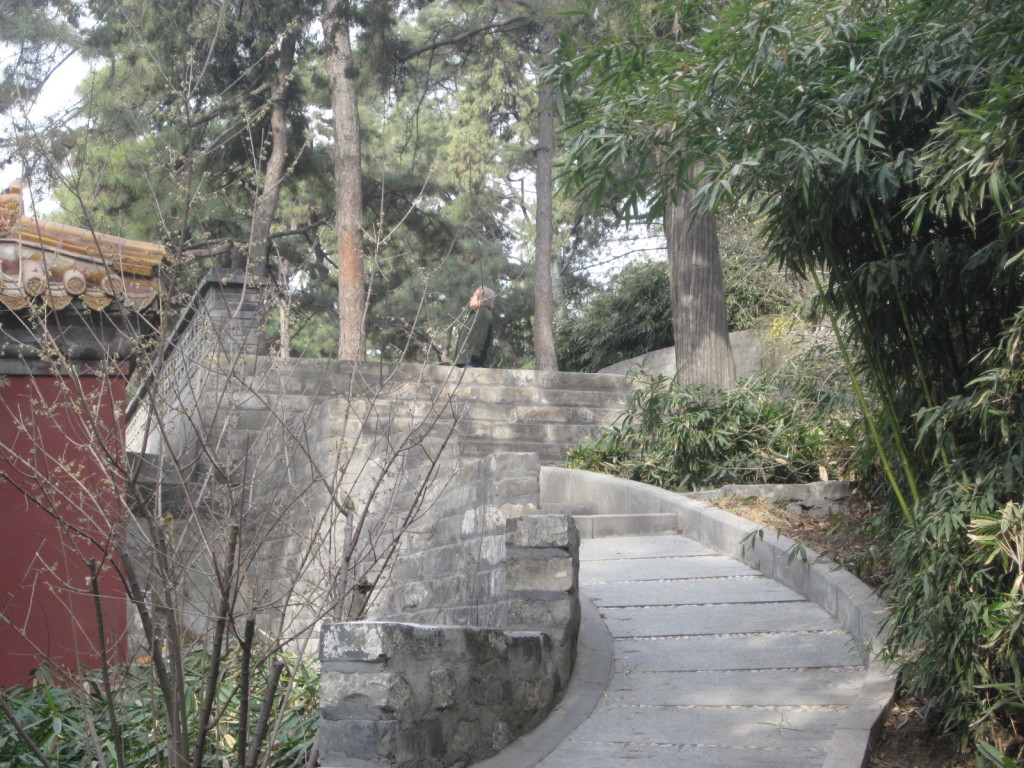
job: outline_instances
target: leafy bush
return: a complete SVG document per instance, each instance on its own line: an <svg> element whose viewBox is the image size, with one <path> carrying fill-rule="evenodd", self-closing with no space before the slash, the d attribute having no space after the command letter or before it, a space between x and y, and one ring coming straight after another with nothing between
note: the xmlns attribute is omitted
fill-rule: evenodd
<svg viewBox="0 0 1024 768"><path fill-rule="evenodd" d="M793 313L799 304L812 293L812 288L807 281L769 261L753 211L748 207L742 207L718 215L718 225L726 306L730 331L754 328L765 318Z"/></svg>
<svg viewBox="0 0 1024 768"><path fill-rule="evenodd" d="M777 388L751 382L732 390L714 390L692 386L684 387L665 377L644 379L641 387L635 391L624 417L593 444L581 446L570 453L570 466L600 471L666 488L688 490L718 487L730 483L774 483L813 482L842 467L845 460L836 446L843 445L847 423L807 408L797 398L782 398Z"/></svg>
<svg viewBox="0 0 1024 768"><path fill-rule="evenodd" d="M946 724L972 723L975 736L999 742L1003 749L1017 739L1017 756L1022 757L1020 734L1013 733L1024 719L1024 507L1021 502L1024 472L1024 314L1020 313L1000 347L985 356L993 367L973 382L967 394L918 412L919 448L931 451L941 464L913 507L911 524L901 528L893 544L892 560L897 569L891 584L891 650L903 663L903 683L912 694L926 697L941 713Z"/></svg>
<svg viewBox="0 0 1024 768"><path fill-rule="evenodd" d="M30 687L16 687L0 692L11 713L46 759L54 766L118 766L114 737L98 671L87 672L74 679L57 679L44 667L36 672L36 684ZM278 682L268 729L271 754L265 764L277 768L298 768L305 765L314 742L319 715L318 672L313 664L278 654L284 665ZM150 664L136 663L112 670L116 685L114 710L127 765L138 768L168 765L168 739ZM225 660L216 695L227 715L216 721L207 741L207 759L203 765L237 765L242 667L236 655ZM43 765L5 716L0 718L0 768L18 768ZM208 674L208 656L195 650L188 660L184 682L188 714L198 722L200 681ZM252 736L267 686L267 667L253 668L249 692L251 700L248 733Z"/></svg>

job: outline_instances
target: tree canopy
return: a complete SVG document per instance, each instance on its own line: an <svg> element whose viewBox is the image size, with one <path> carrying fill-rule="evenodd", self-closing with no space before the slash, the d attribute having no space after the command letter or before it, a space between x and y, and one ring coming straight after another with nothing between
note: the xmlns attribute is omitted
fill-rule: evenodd
<svg viewBox="0 0 1024 768"><path fill-rule="evenodd" d="M175 253L174 271L183 289L210 265L232 265L266 273L287 315L269 325L296 354L337 354L339 313L350 304L338 299L338 231L358 228L357 250L368 299L365 323L370 353L438 360L474 286L487 283L500 292L498 338L504 364L531 364L533 241L538 225L533 196L540 31L552 8L543 4L488 2L397 3L386 0L334 3L330 12L350 25L352 57L340 80L353 85L358 111L343 124L358 123L360 212L354 224L338 227L334 154L339 134L325 62L331 53L321 25L322 3L281 3L269 10L248 2L165 4L134 0L127 3L91 3L89 23L78 38L62 13L85 9L80 3L54 4L45 35L64 46L68 37L94 70L80 88L82 103L77 122L39 137L30 171L57 191L67 221L138 239L163 242ZM599 242L610 229L606 216L582 216L569 198L556 200L551 213L555 286L551 301L561 305L582 282L574 270L589 257L579 244Z"/></svg>

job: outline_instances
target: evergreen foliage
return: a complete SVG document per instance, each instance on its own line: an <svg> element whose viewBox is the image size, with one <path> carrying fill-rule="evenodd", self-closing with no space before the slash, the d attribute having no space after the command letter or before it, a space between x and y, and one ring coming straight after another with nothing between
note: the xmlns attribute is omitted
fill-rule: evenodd
<svg viewBox="0 0 1024 768"><path fill-rule="evenodd" d="M618 362L647 352L672 346L673 340L668 266L663 260L630 264L612 278L607 289L591 298L580 313L566 315L556 327L558 358L565 371L596 371Z"/></svg>
<svg viewBox="0 0 1024 768"><path fill-rule="evenodd" d="M167 244L176 256L167 276L184 295L207 268L244 262L253 211L263 191L271 142L271 110L283 103L287 126L287 156L270 238L268 274L282 306L288 307L288 343L292 354L335 354L338 337L337 262L329 100L318 4L285 1L270 8L244 3L98 0L90 5L90 23L79 40L61 15L78 11L78 3L47 5L49 36L66 48L74 42L95 70L80 87L81 112L63 131L43 133L32 147L63 207L62 220L122 236ZM449 0L441 4L382 1L350 3L361 132L364 264L368 290L367 347L385 358L435 361L446 356L448 336L475 285L492 285L502 297L498 333L503 365L530 363L535 219L531 194L522 181L534 166L538 25L558 9L551 5ZM586 283L579 271L612 227L607 215L582 216L574 199L562 197L554 208L555 302L564 306ZM286 35L298 39L294 66L283 94L274 96ZM33 42L23 25L6 30L29 48ZM280 322L275 318L269 329L272 345Z"/></svg>
<svg viewBox="0 0 1024 768"><path fill-rule="evenodd" d="M629 264L614 275L605 289L591 294L576 310L565 313L556 327L559 361L564 370L593 372L627 359L673 346L671 294L668 264L662 260ZM743 208L719 217L725 298L730 330L751 329L769 317L794 313L810 291L807 283L769 263L757 237L758 230L751 209Z"/></svg>
<svg viewBox="0 0 1024 768"><path fill-rule="evenodd" d="M673 490L701 490L733 483L761 484L814 482L835 469L833 446L842 444L848 424L831 415L809 409L797 398L784 398L776 388L749 381L733 389L723 390L681 385L666 377L645 378L633 396L624 416L594 444L582 446L569 454L572 467L601 471Z"/></svg>
<svg viewBox="0 0 1024 768"><path fill-rule="evenodd" d="M4 4L0 26L0 44L4 47L0 61L0 115L10 117L11 113L27 112L43 87L61 61L78 43L78 27L82 10L77 4L60 0L42 0L32 3L11 2Z"/></svg>
<svg viewBox="0 0 1024 768"><path fill-rule="evenodd" d="M889 652L904 663L904 685L931 701L961 732L1020 753L1006 733L1020 732L1023 697L1020 642L992 642L1002 624L1020 622L1020 565L978 536L979 526L1001 540L1017 531L1021 466L1015 439L1022 425L1013 392L1012 344L1024 296L1020 235L1024 140L1020 109L1024 92L1024 23L1002 2L930 4L906 1L884 9L869 6L737 5L703 44L717 66L706 66L694 87L706 109L694 127L713 156L722 158L707 169L705 202L768 187L773 191L762 207L774 256L804 274L822 270L829 278L823 294L827 306L850 333L859 375L879 405L871 417L874 456L889 482L897 571L889 588L893 606ZM1005 404L997 414L982 405L992 400Z"/></svg>

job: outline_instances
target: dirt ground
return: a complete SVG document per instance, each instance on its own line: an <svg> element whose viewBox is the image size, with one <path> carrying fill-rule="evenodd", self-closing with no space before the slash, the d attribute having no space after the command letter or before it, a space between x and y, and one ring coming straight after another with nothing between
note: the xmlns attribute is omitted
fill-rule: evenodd
<svg viewBox="0 0 1024 768"><path fill-rule="evenodd" d="M713 504L780 533L839 563L870 586L878 586L885 577L886 562L879 556L879 541L871 537L869 521L871 513L870 505L856 498L847 506L844 514L815 519L806 514L787 511L783 504L754 497L746 498L714 499ZM965 768L975 765L974 756L961 752L957 739L948 734L941 734L923 717L919 702L898 698L884 725L879 741L873 748L867 768Z"/></svg>

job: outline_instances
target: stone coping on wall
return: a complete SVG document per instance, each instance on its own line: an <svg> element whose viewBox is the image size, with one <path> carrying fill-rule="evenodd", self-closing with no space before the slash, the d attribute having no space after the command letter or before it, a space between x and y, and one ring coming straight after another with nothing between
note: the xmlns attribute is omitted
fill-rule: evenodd
<svg viewBox="0 0 1024 768"><path fill-rule="evenodd" d="M747 564L820 606L869 651L869 661L856 704L848 710L832 741L824 763L825 768L860 768L866 759L867 750L892 704L896 678L878 656L885 639L886 606L869 587L835 563L810 549L799 549L795 541L705 502L634 481L586 471L544 466L541 471L541 505L564 504L588 507L596 520L605 515L614 522L605 535L629 535L629 518L645 521L635 535L647 535L646 519L653 515L671 518L673 524L668 532L684 535ZM601 528L580 527L582 537L601 535Z"/></svg>

